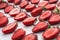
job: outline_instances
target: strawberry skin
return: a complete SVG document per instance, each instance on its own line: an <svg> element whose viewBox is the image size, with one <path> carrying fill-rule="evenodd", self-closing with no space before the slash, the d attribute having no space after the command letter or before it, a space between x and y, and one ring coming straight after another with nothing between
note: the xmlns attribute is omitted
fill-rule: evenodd
<svg viewBox="0 0 60 40"><path fill-rule="evenodd" d="M29 34L25 36L24 36L22 40L37 40L37 35L33 34Z"/></svg>
<svg viewBox="0 0 60 40"><path fill-rule="evenodd" d="M35 4L39 3L39 0L31 0L31 3Z"/></svg>
<svg viewBox="0 0 60 40"><path fill-rule="evenodd" d="M11 3L15 0L6 0L10 3Z"/></svg>
<svg viewBox="0 0 60 40"><path fill-rule="evenodd" d="M24 25L29 26L33 24L35 22L36 18L34 17L30 17L25 19L24 18L23 23Z"/></svg>
<svg viewBox="0 0 60 40"><path fill-rule="evenodd" d="M15 40L19 39L19 40L23 38L24 37L26 32L21 28L17 30L16 30L13 35L12 38L12 40Z"/></svg>
<svg viewBox="0 0 60 40"><path fill-rule="evenodd" d="M36 7L38 8L33 9L31 13L31 15L35 17L35 16L39 15L42 11L42 8L40 7Z"/></svg>
<svg viewBox="0 0 60 40"><path fill-rule="evenodd" d="M8 23L6 27L2 29L2 31L4 34L13 33L11 32L15 31L16 27L17 27L17 23L15 22L9 24Z"/></svg>
<svg viewBox="0 0 60 40"><path fill-rule="evenodd" d="M50 18L52 14L51 11L48 10L48 11L43 12L39 17L40 20L46 20Z"/></svg>
<svg viewBox="0 0 60 40"><path fill-rule="evenodd" d="M60 15L56 14L53 14L48 21L49 23L53 25L59 23L60 21Z"/></svg>
<svg viewBox="0 0 60 40"><path fill-rule="evenodd" d="M25 8L27 11L31 11L35 8L36 8L34 4L30 4L25 7Z"/></svg>
<svg viewBox="0 0 60 40"><path fill-rule="evenodd" d="M25 12L21 12L17 15L16 15L14 19L18 21L21 21L25 19L26 17L27 19L27 16Z"/></svg>
<svg viewBox="0 0 60 40"><path fill-rule="evenodd" d="M49 3L55 3L59 0L49 0Z"/></svg>
<svg viewBox="0 0 60 40"><path fill-rule="evenodd" d="M43 37L46 39L50 39L55 38L58 34L59 33L59 29L57 28L51 28L49 29L48 29L43 33Z"/></svg>
<svg viewBox="0 0 60 40"><path fill-rule="evenodd" d="M58 35L56 40L60 40L60 35Z"/></svg>
<svg viewBox="0 0 60 40"><path fill-rule="evenodd" d="M44 22L40 22L31 30L35 33L40 32L47 29L48 28L48 24Z"/></svg>

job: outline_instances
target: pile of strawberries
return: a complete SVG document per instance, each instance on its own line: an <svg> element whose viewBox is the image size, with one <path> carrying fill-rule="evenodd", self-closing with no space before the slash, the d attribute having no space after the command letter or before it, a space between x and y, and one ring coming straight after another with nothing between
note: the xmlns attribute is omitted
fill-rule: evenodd
<svg viewBox="0 0 60 40"><path fill-rule="evenodd" d="M56 40L60 40L60 36L59 33L60 33L60 29L58 25L57 27L51 27L51 25L55 25L60 23L60 14L59 13L60 13L60 2L58 2L59 0L44 0L41 3L40 0L7 0L7 1L0 0L0 10L3 10L4 9L5 14L8 14L15 19L14 20L17 20L15 22L9 23L8 17L5 16L4 13L0 12L0 27L4 27L2 30L2 31L4 34L8 34L14 32L14 33L11 38L12 40L38 40L38 36L35 34L34 33L44 32L42 33L42 36L44 38L44 40L50 40L56 38ZM32 33L26 35L26 31L23 28L20 28L16 30L17 26L18 26L18 21L21 21L25 26L31 26L31 25L34 25L34 28L32 29ZM22 11L21 9L25 9L27 12ZM13 3L14 5L9 5L8 3ZM14 7L18 5L20 7L20 9L18 7ZM37 24L35 24L39 20L39 22ZM30 12L30 13L27 13L27 12ZM28 15L28 14L31 14L31 15ZM14 5L16 5L14 6ZM8 1L8 2L7 2ZM5 26L5 27L4 26ZM16 30L16 31L15 31ZM15 31L15 32L14 31Z"/></svg>

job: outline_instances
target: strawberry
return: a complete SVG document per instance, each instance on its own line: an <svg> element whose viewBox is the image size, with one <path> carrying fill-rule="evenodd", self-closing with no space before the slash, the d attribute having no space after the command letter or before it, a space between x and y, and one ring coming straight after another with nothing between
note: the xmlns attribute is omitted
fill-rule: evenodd
<svg viewBox="0 0 60 40"><path fill-rule="evenodd" d="M35 22L36 18L34 17L30 17L25 19L24 18L23 23L24 25L29 26L33 24Z"/></svg>
<svg viewBox="0 0 60 40"><path fill-rule="evenodd" d="M59 0L49 0L49 3L55 3Z"/></svg>
<svg viewBox="0 0 60 40"><path fill-rule="evenodd" d="M16 22L12 22L14 23L7 24L5 28L2 29L2 31L4 34L13 33L11 32L15 31L16 27L17 27L17 23Z"/></svg>
<svg viewBox="0 0 60 40"><path fill-rule="evenodd" d="M48 21L49 23L53 25L54 24L56 24L60 22L60 15L56 14L53 14Z"/></svg>
<svg viewBox="0 0 60 40"><path fill-rule="evenodd" d="M31 11L35 8L37 7L33 4L30 4L28 5L24 8L28 11Z"/></svg>
<svg viewBox="0 0 60 40"><path fill-rule="evenodd" d="M7 25L8 21L8 18L6 16L2 16L1 14L0 19L0 27Z"/></svg>
<svg viewBox="0 0 60 40"><path fill-rule="evenodd" d="M59 6L60 8L60 0L57 4L57 6Z"/></svg>
<svg viewBox="0 0 60 40"><path fill-rule="evenodd" d="M4 9L5 14L6 13L9 13L14 7L15 6L10 5L8 6Z"/></svg>
<svg viewBox="0 0 60 40"><path fill-rule="evenodd" d="M56 4L49 4L44 7L48 10L52 10L56 8Z"/></svg>
<svg viewBox="0 0 60 40"><path fill-rule="evenodd" d="M24 36L22 40L37 40L37 35L33 34L29 34L25 36Z"/></svg>
<svg viewBox="0 0 60 40"><path fill-rule="evenodd" d="M38 0L31 0L31 3L36 4L40 1Z"/></svg>
<svg viewBox="0 0 60 40"><path fill-rule="evenodd" d="M46 20L50 18L52 14L51 11L48 10L48 11L43 12L39 17L40 20Z"/></svg>
<svg viewBox="0 0 60 40"><path fill-rule="evenodd" d="M60 35L56 37L58 38L55 40L60 40Z"/></svg>
<svg viewBox="0 0 60 40"><path fill-rule="evenodd" d="M0 9L2 9L6 8L8 4L5 2L1 2L0 5Z"/></svg>
<svg viewBox="0 0 60 40"><path fill-rule="evenodd" d="M15 0L6 0L10 3L11 3Z"/></svg>
<svg viewBox="0 0 60 40"><path fill-rule="evenodd" d="M27 18L27 16L25 12L21 12L17 15L16 15L14 19L20 21L25 20L23 19Z"/></svg>
<svg viewBox="0 0 60 40"><path fill-rule="evenodd" d="M40 7L36 7L38 8L33 9L31 13L31 15L35 17L35 16L39 15L42 11L42 8Z"/></svg>
<svg viewBox="0 0 60 40"><path fill-rule="evenodd" d="M4 15L1 11L0 13L0 17L4 16Z"/></svg>
<svg viewBox="0 0 60 40"><path fill-rule="evenodd" d="M19 14L20 10L19 8L13 8L9 13L10 16L17 16L15 15Z"/></svg>
<svg viewBox="0 0 60 40"><path fill-rule="evenodd" d="M16 4L16 5L20 3L22 1L20 0L14 0L14 4Z"/></svg>
<svg viewBox="0 0 60 40"><path fill-rule="evenodd" d="M0 0L0 4L2 1L3 0Z"/></svg>
<svg viewBox="0 0 60 40"><path fill-rule="evenodd" d="M26 32L21 28L16 31L14 33L12 37L12 40L16 40L21 39L24 37Z"/></svg>
<svg viewBox="0 0 60 40"><path fill-rule="evenodd" d="M55 38L58 34L59 33L59 29L57 28L51 28L49 29L48 29L43 33L43 37L46 39L50 39Z"/></svg>
<svg viewBox="0 0 60 40"><path fill-rule="evenodd" d="M47 29L48 28L48 24L44 22L40 22L31 30L35 33L40 32Z"/></svg>
<svg viewBox="0 0 60 40"><path fill-rule="evenodd" d="M22 3L21 1L20 7L23 8L29 4L28 1L23 1Z"/></svg>
<svg viewBox="0 0 60 40"><path fill-rule="evenodd" d="M48 1L43 1L39 3L38 6L39 7L45 7L48 3Z"/></svg>

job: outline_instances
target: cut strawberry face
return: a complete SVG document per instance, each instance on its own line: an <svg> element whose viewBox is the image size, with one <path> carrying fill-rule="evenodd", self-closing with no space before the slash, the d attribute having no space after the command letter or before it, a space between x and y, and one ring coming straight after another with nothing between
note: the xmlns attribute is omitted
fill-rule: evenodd
<svg viewBox="0 0 60 40"><path fill-rule="evenodd" d="M43 33L43 37L46 39L50 39L55 38L58 34L59 33L59 29L57 28L51 28L49 29L48 29Z"/></svg>
<svg viewBox="0 0 60 40"><path fill-rule="evenodd" d="M20 7L23 8L29 4L28 1L23 1L22 3L21 1Z"/></svg>
<svg viewBox="0 0 60 40"><path fill-rule="evenodd" d="M44 22L40 22L31 30L35 33L40 32L46 30L48 28L48 24Z"/></svg>
<svg viewBox="0 0 60 40"><path fill-rule="evenodd" d="M4 9L5 14L6 13L9 13L14 7L15 6L10 5L8 6Z"/></svg>
<svg viewBox="0 0 60 40"><path fill-rule="evenodd" d="M8 4L5 2L1 2L0 5L0 9L2 9L6 8Z"/></svg>
<svg viewBox="0 0 60 40"><path fill-rule="evenodd" d="M35 17L35 16L39 15L42 11L42 8L40 7L33 9L31 13L31 15Z"/></svg>
<svg viewBox="0 0 60 40"><path fill-rule="evenodd" d="M14 0L14 4L16 4L16 5L20 3L22 1L20 0Z"/></svg>
<svg viewBox="0 0 60 40"><path fill-rule="evenodd" d="M20 21L25 20L23 19L27 18L27 16L25 12L21 12L17 15L16 15L14 19Z"/></svg>
<svg viewBox="0 0 60 40"><path fill-rule="evenodd" d="M56 37L58 38L55 40L60 40L60 35Z"/></svg>
<svg viewBox="0 0 60 40"><path fill-rule="evenodd" d="M10 16L15 16L20 13L20 9L18 8L13 8L9 13Z"/></svg>
<svg viewBox="0 0 60 40"><path fill-rule="evenodd" d="M21 39L24 37L26 32L22 29L18 29L17 32L16 30L12 37L12 40L16 40Z"/></svg>
<svg viewBox="0 0 60 40"><path fill-rule="evenodd" d="M48 10L52 10L56 8L56 4L49 4L44 7Z"/></svg>
<svg viewBox="0 0 60 40"><path fill-rule="evenodd" d="M48 3L48 1L43 1L39 3L38 6L39 7L45 7Z"/></svg>
<svg viewBox="0 0 60 40"><path fill-rule="evenodd" d="M39 3L40 0L31 0L31 3L35 4Z"/></svg>
<svg viewBox="0 0 60 40"><path fill-rule="evenodd" d="M51 11L50 12L49 10L44 12L40 15L39 19L42 20L46 20L50 18L52 14Z"/></svg>
<svg viewBox="0 0 60 40"><path fill-rule="evenodd" d="M59 0L49 0L49 3L55 3Z"/></svg>
<svg viewBox="0 0 60 40"><path fill-rule="evenodd" d="M28 5L24 8L28 11L31 11L35 8L37 7L33 4L30 4Z"/></svg>
<svg viewBox="0 0 60 40"><path fill-rule="evenodd" d="M11 3L15 0L6 0L10 3Z"/></svg>
<svg viewBox="0 0 60 40"><path fill-rule="evenodd" d="M35 17L31 17L24 19L23 22L24 25L29 26L33 24L34 24L34 23L36 19Z"/></svg>
<svg viewBox="0 0 60 40"><path fill-rule="evenodd" d="M60 22L60 15L54 14L53 14L48 21L49 23L53 25L54 24L56 24Z"/></svg>
<svg viewBox="0 0 60 40"><path fill-rule="evenodd" d="M25 36L22 40L37 40L37 35L33 34L29 34Z"/></svg>
<svg viewBox="0 0 60 40"><path fill-rule="evenodd" d="M9 24L8 23L6 27L2 29L2 31L4 34L13 33L11 32L15 31L16 27L17 27L17 23L15 22Z"/></svg>
<svg viewBox="0 0 60 40"><path fill-rule="evenodd" d="M7 25L8 21L8 18L5 16L0 16L0 27Z"/></svg>

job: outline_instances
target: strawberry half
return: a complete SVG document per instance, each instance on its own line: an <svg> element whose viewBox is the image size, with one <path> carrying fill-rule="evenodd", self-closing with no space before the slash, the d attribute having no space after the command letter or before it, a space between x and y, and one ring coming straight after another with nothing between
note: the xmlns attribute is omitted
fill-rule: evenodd
<svg viewBox="0 0 60 40"><path fill-rule="evenodd" d="M31 0L31 3L35 4L39 3L40 0Z"/></svg>
<svg viewBox="0 0 60 40"><path fill-rule="evenodd" d="M10 16L15 16L20 13L20 9L18 8L13 8L9 13Z"/></svg>
<svg viewBox="0 0 60 40"><path fill-rule="evenodd" d="M31 13L31 15L35 17L35 16L39 15L42 11L42 8L40 7L36 7L38 8L33 9Z"/></svg>
<svg viewBox="0 0 60 40"><path fill-rule="evenodd" d="M52 14L51 11L48 10L48 11L43 12L39 17L40 20L46 20L50 18Z"/></svg>
<svg viewBox="0 0 60 40"><path fill-rule="evenodd" d="M49 4L44 7L48 10L52 10L56 8L56 4Z"/></svg>
<svg viewBox="0 0 60 40"><path fill-rule="evenodd" d="M18 40L19 38L19 40L23 38L24 37L26 32L22 29L21 28L16 31L15 32L12 37L12 40Z"/></svg>
<svg viewBox="0 0 60 40"><path fill-rule="evenodd" d="M14 4L16 4L16 5L20 3L22 1L20 0L14 0Z"/></svg>
<svg viewBox="0 0 60 40"><path fill-rule="evenodd" d="M24 8L28 11L31 11L35 8L37 7L33 4L30 4L28 5Z"/></svg>
<svg viewBox="0 0 60 40"><path fill-rule="evenodd" d="M59 0L49 0L49 3L55 3Z"/></svg>
<svg viewBox="0 0 60 40"><path fill-rule="evenodd" d="M37 40L37 35L33 34L29 34L25 36L24 36L22 40Z"/></svg>
<svg viewBox="0 0 60 40"><path fill-rule="evenodd" d="M35 33L40 32L46 30L48 28L48 24L45 22L40 22L31 30Z"/></svg>
<svg viewBox="0 0 60 40"><path fill-rule="evenodd" d="M60 15L56 14L53 14L48 21L49 23L53 25L54 24L56 24L60 22Z"/></svg>
<svg viewBox="0 0 60 40"><path fill-rule="evenodd" d="M20 7L23 8L29 4L28 1L23 1L22 3L21 1Z"/></svg>
<svg viewBox="0 0 60 40"><path fill-rule="evenodd" d="M45 7L48 3L48 1L43 1L39 3L38 6L39 7Z"/></svg>
<svg viewBox="0 0 60 40"><path fill-rule="evenodd" d="M20 21L25 20L23 19L27 18L27 16L25 12L21 12L17 15L16 15L14 19Z"/></svg>
<svg viewBox="0 0 60 40"><path fill-rule="evenodd" d="M58 38L55 40L60 40L60 35L56 37Z"/></svg>
<svg viewBox="0 0 60 40"><path fill-rule="evenodd" d="M57 28L51 28L49 29L48 29L43 33L43 37L46 39L50 39L55 38L58 34L59 33L59 29Z"/></svg>
<svg viewBox="0 0 60 40"><path fill-rule="evenodd" d="M10 6L7 6L4 10L5 13L9 13L14 7L13 5L8 5Z"/></svg>
<svg viewBox="0 0 60 40"><path fill-rule="evenodd" d="M15 31L16 27L17 27L17 23L16 22L12 22L14 23L7 24L5 28L2 29L2 31L4 34L13 33L11 32Z"/></svg>
<svg viewBox="0 0 60 40"><path fill-rule="evenodd" d="M24 18L23 23L24 25L29 26L33 24L35 22L36 18L34 17L30 17L25 19Z"/></svg>
<svg viewBox="0 0 60 40"><path fill-rule="evenodd" d="M1 2L0 5L0 9L3 9L7 7L9 5L5 2Z"/></svg>

